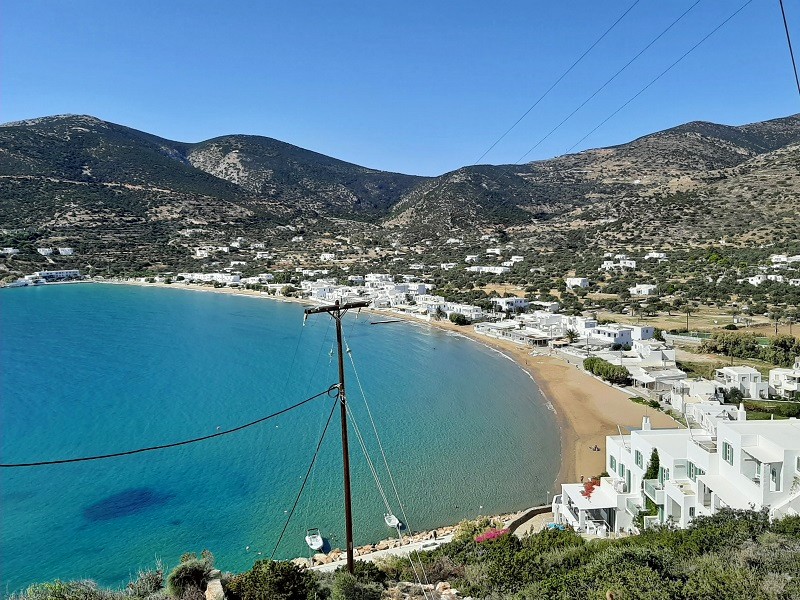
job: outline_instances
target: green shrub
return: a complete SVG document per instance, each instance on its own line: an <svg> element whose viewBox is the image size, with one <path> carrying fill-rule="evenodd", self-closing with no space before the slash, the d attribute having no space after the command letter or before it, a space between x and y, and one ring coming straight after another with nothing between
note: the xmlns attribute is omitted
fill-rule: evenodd
<svg viewBox="0 0 800 600"><path fill-rule="evenodd" d="M450 314L449 319L450 321L459 326L469 325L470 321L467 317L462 314L454 312Z"/></svg>
<svg viewBox="0 0 800 600"><path fill-rule="evenodd" d="M332 600L380 600L383 592L383 587L376 583L365 583L359 580L358 578L346 571L339 571L335 574L332 589Z"/></svg>
<svg viewBox="0 0 800 600"><path fill-rule="evenodd" d="M256 562L250 571L233 576L224 587L227 598L234 600L312 600L319 591L318 581L315 574L289 562L262 560Z"/></svg>
<svg viewBox="0 0 800 600"><path fill-rule="evenodd" d="M127 593L131 596L138 598L147 598L163 590L164 586L164 579L163 566L159 560L155 569L149 570L139 571L136 579L130 582L127 587Z"/></svg>
<svg viewBox="0 0 800 600"><path fill-rule="evenodd" d="M195 553L186 553L181 557L181 561L170 573L167 579L167 588L170 595L174 597L187 599L196 597L198 592L205 592L209 576L214 567L214 557L208 550L204 550L199 559Z"/></svg>

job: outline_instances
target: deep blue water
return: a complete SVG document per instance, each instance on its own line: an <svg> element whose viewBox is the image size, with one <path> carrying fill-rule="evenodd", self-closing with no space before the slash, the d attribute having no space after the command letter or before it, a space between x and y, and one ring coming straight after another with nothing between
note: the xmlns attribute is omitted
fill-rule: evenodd
<svg viewBox="0 0 800 600"><path fill-rule="evenodd" d="M114 452L206 435L252 421L322 391L337 380L334 326L326 315L312 316L303 328L301 306L256 298L178 290L86 284L0 290L0 430L3 463L31 462ZM49 579L92 578L105 585L123 585L135 571L161 558L170 568L184 552L210 548L222 570L241 571L271 553L309 464L334 400L325 398L238 433L187 446L98 461L30 468L0 469L0 573L4 592ZM371 325L369 315L346 317L345 335L414 530L451 523L466 517L518 509L543 502L558 472L559 438L556 422L532 380L508 358L462 337L406 323ZM320 458L276 556L283 558L309 554L303 538L308 527L318 527L335 548L344 546L338 409L321 449ZM388 537L382 500L351 429L354 517L357 545ZM348 399L372 456L390 489L353 370L347 363Z"/></svg>

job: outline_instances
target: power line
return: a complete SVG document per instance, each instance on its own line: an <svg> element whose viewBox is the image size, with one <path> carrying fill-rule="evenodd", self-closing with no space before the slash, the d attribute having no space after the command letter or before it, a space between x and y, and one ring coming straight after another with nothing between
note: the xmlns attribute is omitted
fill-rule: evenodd
<svg viewBox="0 0 800 600"><path fill-rule="evenodd" d="M310 475L317 459L319 452L339 399L337 394L336 400L333 404L324 428L317 444L313 457L297 495L291 510L287 518L281 533L269 559L273 559L282 540L290 522L298 504ZM333 386L326 392L338 386Z"/></svg>
<svg viewBox="0 0 800 600"><path fill-rule="evenodd" d="M786 33L787 41L792 63L795 78L798 91L800 95L800 78L798 78L798 71L793 52L789 30L784 8L783 0L779 0L781 10L785 29Z"/></svg>
<svg viewBox="0 0 800 600"><path fill-rule="evenodd" d="M754 0L748 0L722 22L669 66L642 88L622 105L602 121L588 133L566 150L566 154L570 152L626 107L665 75L690 54L749 5Z"/></svg>
<svg viewBox="0 0 800 600"><path fill-rule="evenodd" d="M576 60L570 66L515 122L515 123L504 132L473 164L477 164L501 141L546 97L590 52L594 49L639 2L641 0L637 0Z"/></svg>
<svg viewBox="0 0 800 600"><path fill-rule="evenodd" d="M678 17L656 37L652 40L622 67L576 108L545 135L531 148L517 160L515 164L519 164L523 159L531 153L578 112L604 89L634 62L668 32L692 10L703 0L696 0L693 4Z"/></svg>
<svg viewBox="0 0 800 600"><path fill-rule="evenodd" d="M328 393L338 386L334 385L324 391L288 407L254 421L226 430L217 432L213 434L172 443L107 454L75 458L33 462L21 463L0 464L0 468L34 467L61 464L82 462L112 458L187 445L235 433L286 413L302 406L307 403Z"/></svg>

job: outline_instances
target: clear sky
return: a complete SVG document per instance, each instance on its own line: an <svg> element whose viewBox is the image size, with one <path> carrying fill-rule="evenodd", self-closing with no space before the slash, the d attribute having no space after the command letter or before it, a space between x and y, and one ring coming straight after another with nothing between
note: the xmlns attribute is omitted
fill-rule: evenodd
<svg viewBox="0 0 800 600"><path fill-rule="evenodd" d="M0 7L0 122L68 112L89 114L172 139L194 142L229 133L262 134L368 167L433 176L472 163L636 0L381 1L165 0L2 0ZM754 0L740 14L576 149L606 146L694 119L738 125L800 112L778 0ZM640 0L627 16L482 162L513 163L697 0ZM703 0L601 93L525 159L533 160L562 154L747 0ZM800 48L800 2L784 2L796 51Z"/></svg>

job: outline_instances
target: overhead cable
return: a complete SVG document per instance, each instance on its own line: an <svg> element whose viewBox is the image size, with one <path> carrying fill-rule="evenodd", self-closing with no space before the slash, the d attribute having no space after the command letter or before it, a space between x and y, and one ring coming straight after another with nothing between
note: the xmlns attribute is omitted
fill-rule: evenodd
<svg viewBox="0 0 800 600"><path fill-rule="evenodd" d="M99 460L119 457L187 445L212 439L238 432L276 417L307 404L315 399L325 395L338 386L334 385L324 391L283 409L261 418L239 426L212 434L182 441L118 452L91 456L43 461L0 464L0 468L12 468L45 466Z"/></svg>
<svg viewBox="0 0 800 600"><path fill-rule="evenodd" d="M789 30L784 7L783 0L779 0L784 25L786 33L787 41L793 69L798 92L800 95L800 78L798 78L798 72L797 67L794 56L793 51Z"/></svg>
<svg viewBox="0 0 800 600"><path fill-rule="evenodd" d="M565 152L569 153L575 148L620 112L665 75L714 34L736 16L754 0L748 0L699 41L648 83L624 103L568 149Z"/></svg>
<svg viewBox="0 0 800 600"><path fill-rule="evenodd" d="M332 403L332 407L320 437L310 464L301 485L291 510L288 515L281 533L273 549L270 560L274 559L274 557L283 538L301 497L310 475L316 462L322 444L334 413L336 407L339 402L339 397L337 393L336 400ZM332 386L331 390L335 387L338 391L338 386Z"/></svg>
<svg viewBox="0 0 800 600"><path fill-rule="evenodd" d="M473 164L477 164L501 141L560 83L625 17L641 0L636 0L600 37L571 64L569 68L560 75L556 80L506 131L493 143L489 147Z"/></svg>
<svg viewBox="0 0 800 600"><path fill-rule="evenodd" d="M613 81L634 62L668 32L690 12L703 0L696 0L692 5L673 21L657 36L653 39L622 67L607 80L585 100L559 123L546 134L539 141L517 160L515 164L518 164L526 157L537 148L556 131L560 128Z"/></svg>

